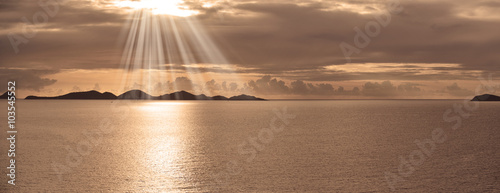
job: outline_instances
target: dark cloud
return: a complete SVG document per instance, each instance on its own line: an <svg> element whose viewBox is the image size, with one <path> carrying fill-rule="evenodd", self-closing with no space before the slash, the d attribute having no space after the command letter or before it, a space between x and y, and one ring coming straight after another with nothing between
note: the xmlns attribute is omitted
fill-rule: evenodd
<svg viewBox="0 0 500 193"><path fill-rule="evenodd" d="M297 81L291 82L291 93L301 95L332 95L336 92L333 86L334 85L322 83L320 84L304 83L306 82L299 80L295 80Z"/></svg>
<svg viewBox="0 0 500 193"><path fill-rule="evenodd" d="M285 82L281 80L277 80L276 78L272 78L271 76L265 76L255 81L253 80L252 80L248 82L248 87L253 91L260 94L270 95L283 94L287 94L290 92L290 88L287 86Z"/></svg>
<svg viewBox="0 0 500 193"><path fill-rule="evenodd" d="M0 68L0 82L16 81L17 89L37 91L38 93L42 89L48 86L52 85L58 81L54 79L46 78L44 77L46 76L58 73L60 71L54 70L44 70L22 69L12 69Z"/></svg>
<svg viewBox="0 0 500 193"><path fill-rule="evenodd" d="M352 90L346 90L343 86L339 86L339 87L336 92L337 95L342 95L357 96L361 95L361 92L359 88L357 87L353 87Z"/></svg>
<svg viewBox="0 0 500 193"><path fill-rule="evenodd" d="M324 83L310 83L300 80L294 81L288 84L281 80L268 75L256 80L252 80L247 83L248 87L241 91L250 91L253 93L264 95L298 95L321 96L351 95L353 96L364 95L362 96L385 97L410 96L422 96L421 84L409 83L403 83L397 86L390 81L384 81L380 83L376 82L366 82L361 89L354 87L350 90L345 89L343 86L339 86L336 90L332 84Z"/></svg>
<svg viewBox="0 0 500 193"><path fill-rule="evenodd" d="M193 88L193 82L189 79L186 77L179 77L175 79L175 80L172 84L172 88L175 88L177 90L192 90Z"/></svg>
<svg viewBox="0 0 500 193"><path fill-rule="evenodd" d="M11 11L0 13L0 24L9 26L9 28L0 31L1 40L0 49L0 66L5 67L39 68L62 69L85 69L108 68L115 68L119 67L119 59L121 52L117 45L119 35L123 24L127 18L123 12L111 12L108 10L94 8L88 5L90 1L70 1L63 5L58 5L59 9L51 7L51 10L58 10L53 16L39 5L37 1L30 1L22 0L15 3L10 3L9 6L14 7ZM43 15L47 17L47 22L43 25L36 25L35 19L37 15ZM11 38L15 41L23 41L17 46L20 51L16 54L14 47L11 43ZM27 29L28 33L32 33L31 36L27 36L24 29ZM9 36L9 33L16 35L17 36Z"/></svg>
<svg viewBox="0 0 500 193"><path fill-rule="evenodd" d="M230 26L212 28L215 34L219 34L229 42L236 42L229 47L238 57L234 57L230 54L230 58L243 66L256 68L262 73L278 75L285 69L289 74L299 70L314 70L332 64L342 64L346 62L338 45L342 42L352 43L356 33L352 28L356 27L363 28L367 22L374 21L374 16L369 14L365 15L346 11L324 11L324 7L312 6L301 6L290 3L245 3L235 7L240 10L255 13L254 17L235 16L226 23ZM500 57L496 54L500 49L500 37L495 35L500 29L500 20L472 20L461 16L456 10L462 5L463 1L447 1L443 2L421 1L402 2L405 11L401 14L392 16L391 22L387 28L383 28L379 36L373 38L369 46L363 49L361 53L354 58L352 62L401 63L456 63L465 65L462 70L478 70L499 71ZM404 79L409 80L424 79L427 77L409 73ZM319 76L326 76L323 72L308 75L312 81ZM231 26L230 21L241 22ZM207 20L208 24L220 22ZM358 1L362 3L368 1Z"/></svg>

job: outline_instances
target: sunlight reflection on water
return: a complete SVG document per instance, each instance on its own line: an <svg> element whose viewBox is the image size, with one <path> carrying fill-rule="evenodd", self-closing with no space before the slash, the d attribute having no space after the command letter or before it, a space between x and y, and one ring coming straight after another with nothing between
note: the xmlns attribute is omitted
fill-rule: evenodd
<svg viewBox="0 0 500 193"><path fill-rule="evenodd" d="M20 101L16 103L19 115L18 126L22 132L19 139L19 183L13 192L306 192L385 192L390 190L385 182L383 172L397 170L400 156L406 155L417 147L412 141L429 138L432 130L439 127L449 132L452 124L442 121L442 113L458 101L378 100L346 100L342 101L292 101L240 102L216 101L157 102L137 101L131 102L129 117L114 113L109 109L110 101ZM406 181L398 184L401 189L423 192L430 190L451 191L498 191L500 150L499 103L489 103L483 106L464 122L460 129L449 134L450 140L439 146L434 154ZM67 154L65 147L75 148L78 141L86 139L83 130L96 130L103 119L110 119L115 129L104 137L99 145L93 146L90 154L82 157L81 163L63 176L61 182L50 166L52 162L66 163ZM257 154L254 161L247 163L248 154L240 154L237 146L269 125L269 121L274 115L272 109L286 107L297 116L292 122ZM229 176L227 184L223 186L216 184L213 175L226 169L227 163L232 160L238 161L242 173ZM6 156L0 156L0 163L7 163ZM5 192L6 187L1 185L0 192ZM0 151L6 152L6 146L1 146ZM5 115L0 115L0 119L6 119Z"/></svg>

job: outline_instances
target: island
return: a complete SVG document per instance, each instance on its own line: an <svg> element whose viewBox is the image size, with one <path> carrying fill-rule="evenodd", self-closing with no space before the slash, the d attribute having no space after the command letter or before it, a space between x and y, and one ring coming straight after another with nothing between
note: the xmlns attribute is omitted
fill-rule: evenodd
<svg viewBox="0 0 500 193"><path fill-rule="evenodd" d="M59 96L53 97L47 97L29 96L24 99L89 99L93 100L104 99L114 99L118 98L113 94L109 92L101 93L97 91L89 91L85 92L75 92Z"/></svg>
<svg viewBox="0 0 500 193"><path fill-rule="evenodd" d="M0 96L0 99L8 99L8 92L6 92Z"/></svg>
<svg viewBox="0 0 500 193"><path fill-rule="evenodd" d="M43 99L47 100L52 99L62 99L85 100L143 100L258 100L262 101L266 99L254 97L256 96L243 95L235 96L228 98L220 95L212 97L207 96L203 94L195 95L186 91L181 91L163 95L157 96L153 96L143 91L139 90L131 90L117 96L112 93L108 92L103 93L93 90L92 91L80 92L74 92L59 96L49 97L29 96L24 99L29 100L38 100Z"/></svg>
<svg viewBox="0 0 500 193"><path fill-rule="evenodd" d="M500 97L495 95L487 94L483 94L485 95L476 96L470 101L500 101Z"/></svg>

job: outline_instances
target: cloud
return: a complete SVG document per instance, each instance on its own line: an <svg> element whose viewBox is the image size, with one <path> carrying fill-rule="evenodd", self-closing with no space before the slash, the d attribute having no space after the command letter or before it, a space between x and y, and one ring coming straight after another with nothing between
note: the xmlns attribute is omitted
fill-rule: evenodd
<svg viewBox="0 0 500 193"><path fill-rule="evenodd" d="M452 95L457 96L473 96L474 94L474 92L470 90L463 88L460 87L457 83L453 83L452 85L446 87L446 91Z"/></svg>
<svg viewBox="0 0 500 193"><path fill-rule="evenodd" d="M185 91L191 91L200 92L204 89L187 77L176 77L174 81L158 82L157 83L153 85L151 89L153 93L150 94L163 94L178 91L184 90ZM141 84L141 88L146 89L144 90L149 90L149 88L144 88Z"/></svg>
<svg viewBox="0 0 500 193"><path fill-rule="evenodd" d="M398 91L402 92L411 93L416 93L421 91L421 88L419 88L420 84L410 83L404 83L398 86Z"/></svg>
<svg viewBox="0 0 500 193"><path fill-rule="evenodd" d="M227 92L234 92L238 90L238 84L233 82L229 83L229 86L228 84L225 80L222 84L222 90L226 91Z"/></svg>
<svg viewBox="0 0 500 193"><path fill-rule="evenodd" d="M274 1L277 3L264 3L260 0L255 3L241 3L235 6L236 9L252 15L233 15L230 20L226 21L224 28L214 28L215 33L225 37L227 42L236 42L225 52L237 54L229 54L230 60L235 62L242 66L253 68L259 73L270 74L274 76L294 75L309 69L311 72L304 75L311 80L317 80L321 77L331 77L328 71L320 71L327 65L341 65L346 63L342 53L338 45L342 42L352 43L355 34L354 27L363 28L366 23L373 20L374 14L361 14L353 10L328 9L326 5L309 4L301 5L284 1ZM455 8L461 7L465 1L446 1L442 2L422 1L403 2L404 13L397 15L393 15L390 25L382 30L381 34L373 39L369 46L363 49L361 54L357 55L353 62L364 63L368 62L383 63L419 63L423 64L446 63L454 63L463 64L462 70L478 70L499 71L500 56L496 54L500 49L500 38L494 32L500 31L500 20L471 20L467 18L460 17ZM380 72L348 76L343 74L344 80L361 79L368 80L375 75L380 80L395 77L404 80L425 80L429 78L437 79L446 78L470 79L470 76L464 76L449 74L424 75L413 72L400 75ZM208 24L221 24L220 20L206 20ZM374 1L355 1L359 4L372 4ZM238 21L240 25L230 23Z"/></svg>
<svg viewBox="0 0 500 193"><path fill-rule="evenodd" d="M256 81L252 80L248 82L248 87L253 91L260 94L270 95L281 94L288 94L290 91L289 87L285 85L285 82L281 80L277 80L276 78L272 78L271 76L267 75L268 76L264 76Z"/></svg>
<svg viewBox="0 0 500 193"><path fill-rule="evenodd" d="M296 80L296 81L291 82L291 93L301 95L333 95L335 91L334 87L330 84L327 84L323 83L319 84L305 83L306 82L300 80Z"/></svg>
<svg viewBox="0 0 500 193"><path fill-rule="evenodd" d="M336 90L333 85L328 83L312 83L299 80L292 81L289 85L283 81L268 75L256 80L250 80L248 83L248 89L255 93L263 95L291 95L328 96L345 95L358 96L360 95L378 97L391 97L409 95L421 95L420 85L413 83L403 83L398 86L393 85L392 81L384 81L380 83L376 82L366 82L361 89L354 87L350 90L346 90L343 86L339 86Z"/></svg>
<svg viewBox="0 0 500 193"><path fill-rule="evenodd" d="M178 77L172 82L171 87L171 88L175 88L175 90L186 90L188 91L193 89L193 83L189 78L185 77Z"/></svg>
<svg viewBox="0 0 500 193"><path fill-rule="evenodd" d="M45 76L55 74L59 72L58 70L42 70L24 69L0 68L0 82L16 81L17 89L23 89L35 91L39 92L40 90L57 82L55 79L45 78Z"/></svg>
<svg viewBox="0 0 500 193"><path fill-rule="evenodd" d="M72 92L78 92L82 91L80 87L78 86L74 86L71 91Z"/></svg>
<svg viewBox="0 0 500 193"><path fill-rule="evenodd" d="M404 82L396 84L388 80L380 82L366 82L358 86L351 83L349 86L341 85L335 85L328 83L317 83L308 81L300 80L289 81L267 75L254 80L250 80L242 84L227 81L219 82L214 79L204 82L195 82L187 77L178 77L173 81L169 81L162 83L156 83L152 93L154 95L169 93L184 90L198 94L234 96L233 95L245 94L254 95L269 98L294 98L301 97L306 98L310 97L315 98L435 98L443 95L457 97L470 96L474 94L471 90L460 87L457 83L442 87L444 89L438 90L432 90L427 85L410 82ZM133 88L148 91L142 84L135 83Z"/></svg>
<svg viewBox="0 0 500 193"><path fill-rule="evenodd" d="M6 67L31 68L66 69L85 69L108 68L117 68L121 52L116 46L121 29L127 18L126 14L122 11L112 11L89 6L91 0L75 1L69 1L64 5L60 5L58 11L51 17L36 1L26 1L16 1L2 2L1 5L7 4L9 11L4 11L0 12L0 24L8 27L0 30L0 46L2 62L1 66ZM15 34L27 40L19 45L19 54L15 53L9 38L9 33ZM48 22L43 25L32 25L35 23L33 18L37 14L47 15ZM32 37L25 34L23 29L27 29L31 32L37 32ZM22 18L27 18L28 22L24 22Z"/></svg>
<svg viewBox="0 0 500 193"><path fill-rule="evenodd" d="M300 3L285 1L258 1L209 1L215 4L211 7L203 7L201 3L206 1L186 1L187 5L202 12L199 22L207 28L209 34L215 34L218 45L231 62L241 67L254 69L255 72L277 76L284 71L291 73L298 70L319 70L328 65L346 63L338 44L342 42L352 42L355 34L354 27L362 28L367 22L372 21L375 14L384 9L383 3L369 0L355 1L313 1L305 0ZM383 30L359 56L353 58L353 62L398 63L457 63L464 64L464 69L499 71L500 56L496 55L500 48L500 39L495 32L500 30L500 20L476 18L472 20L464 16L468 11L484 7L485 3L472 3L468 1L458 0L437 2L429 1L421 1L401 2L405 12L398 15L393 15L389 26ZM37 62L42 66L57 69L77 68L81 69L104 68L119 68L118 62L122 51L115 46L120 39L115 35L120 33L129 16L122 10L110 8L105 9L90 5L92 1L72 1L66 5L61 6L58 14L50 18L48 24L40 29L39 33L21 48L20 57L16 57L10 52L0 53L6 65L20 67L31 67L30 63ZM35 11L44 11L37 4L23 1L1 3L10 11L0 13L0 24L10 27L3 31L3 36L8 32L19 31L23 23L21 17L31 17ZM13 50L5 37L1 45L1 50ZM311 80L326 74L321 71L307 74ZM193 58L201 58L203 54L193 49ZM415 78L424 79L415 74L408 74L407 79ZM222 21L219 12L226 13ZM179 60L177 56L172 60Z"/></svg>
<svg viewBox="0 0 500 193"><path fill-rule="evenodd" d="M217 82L213 79L210 81L206 82L205 86L205 90L206 89L212 92L215 91L220 91L222 88L220 84L216 83ZM225 85L225 82L222 83Z"/></svg>
<svg viewBox="0 0 500 193"><path fill-rule="evenodd" d="M397 87L396 87L389 81L385 81L381 83L376 82L372 83L373 82L368 82L363 85L363 89L362 91L364 95L371 96L392 96L396 95Z"/></svg>
<svg viewBox="0 0 500 193"><path fill-rule="evenodd" d="M100 91L101 89L99 84L97 83L96 83L93 89L93 90Z"/></svg>

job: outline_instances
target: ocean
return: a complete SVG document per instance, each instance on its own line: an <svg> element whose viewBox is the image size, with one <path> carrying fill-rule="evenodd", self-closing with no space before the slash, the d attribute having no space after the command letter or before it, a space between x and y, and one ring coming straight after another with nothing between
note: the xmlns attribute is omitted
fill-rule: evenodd
<svg viewBox="0 0 500 193"><path fill-rule="evenodd" d="M0 104L5 113L0 113L0 130L3 134L0 161L3 175L0 187L0 192L392 192L500 192L500 102L473 103L461 100L310 100L254 101L141 101L83 100L18 100L16 104L16 186L8 184L9 144L7 130L7 100Z"/></svg>

